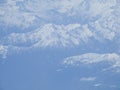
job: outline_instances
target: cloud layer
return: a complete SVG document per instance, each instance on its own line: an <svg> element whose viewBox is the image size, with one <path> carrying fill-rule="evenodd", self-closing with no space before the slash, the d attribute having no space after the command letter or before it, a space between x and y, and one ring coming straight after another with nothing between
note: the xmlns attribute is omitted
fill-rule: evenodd
<svg viewBox="0 0 120 90"><path fill-rule="evenodd" d="M86 0L67 0L59 1L61 0L56 1L52 0L26 0L6 0L2 2L0 2L0 25L1 29L0 34L1 32L0 44L1 46L6 47L25 48L51 47L74 47L86 44L95 43L93 44L100 43L101 45L104 43L110 43L110 44L114 43L114 46L119 47L119 43L120 39L119 40L120 28L120 12L119 10L120 6L120 2L117 0L90 0L92 1ZM0 53L4 53L4 49L1 49Z"/></svg>

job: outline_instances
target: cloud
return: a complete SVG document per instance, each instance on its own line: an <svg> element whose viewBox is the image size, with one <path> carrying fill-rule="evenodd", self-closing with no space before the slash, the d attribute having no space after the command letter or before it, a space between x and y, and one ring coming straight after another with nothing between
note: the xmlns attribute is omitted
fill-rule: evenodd
<svg viewBox="0 0 120 90"><path fill-rule="evenodd" d="M39 28L34 31L33 31L26 33L13 33L9 35L8 36L3 38L3 43L6 44L14 45L18 46L16 45L22 45L22 43L24 47L25 44L29 44L29 46L36 47L58 46L62 46L66 47L74 45L78 45L83 42L84 42L84 43L88 41L91 36L92 38L92 32L89 30L87 25L80 26L82 25L78 24L71 24L64 26L66 25L57 25L51 24L47 24L45 25L41 28Z"/></svg>
<svg viewBox="0 0 120 90"><path fill-rule="evenodd" d="M97 83L92 86L97 87L105 87L110 88L119 89L119 86L115 85L113 85L102 83Z"/></svg>
<svg viewBox="0 0 120 90"><path fill-rule="evenodd" d="M14 26L21 27L25 28L30 26L34 20L35 18L35 16L30 13L24 11L20 11L20 7L21 6L17 5L17 1L18 2L21 0L16 1L18 0L6 0L6 3L4 3L1 5L0 6L0 13L1 11L0 16L0 23L5 24L7 26Z"/></svg>
<svg viewBox="0 0 120 90"><path fill-rule="evenodd" d="M50 0L5 0L4 2L0 3L0 27L3 28L2 33L5 33L5 35L2 35L0 40L0 44L9 47L9 46L21 48L24 47L28 48L49 47L70 47L70 46L74 47L82 45L87 44L91 47L90 43L95 43L93 44L99 43L101 44L109 42L114 43L117 48L119 45L115 43L119 41L120 41L119 39L120 29L119 31L120 25L120 14L119 7L120 9L120 4L118 0L90 0L92 1L86 0L56 0L58 1ZM12 28L10 27L14 27L14 29ZM6 33L7 30L7 35Z"/></svg>
<svg viewBox="0 0 120 90"><path fill-rule="evenodd" d="M109 69L116 69L120 70L120 56L118 54L114 53L103 54L91 53L86 53L88 54L84 54L76 56L69 57L65 59L64 60L63 64L68 65L79 65L81 63L89 65L90 63L90 65L93 64L98 64L102 62L105 62L109 64L110 65Z"/></svg>
<svg viewBox="0 0 120 90"><path fill-rule="evenodd" d="M0 55L2 55L2 58L6 58L7 53L8 51L8 47L6 46L0 45Z"/></svg>
<svg viewBox="0 0 120 90"><path fill-rule="evenodd" d="M99 87L103 84L99 83L97 83L92 86L96 87Z"/></svg>
<svg viewBox="0 0 120 90"><path fill-rule="evenodd" d="M95 81L96 79L96 77L83 77L79 79L81 80L79 81L89 81L87 82L91 81Z"/></svg>
<svg viewBox="0 0 120 90"><path fill-rule="evenodd" d="M86 20L87 19L91 19L98 16L104 17L102 16L110 15L113 9L110 8L116 4L116 0L109 0L104 1L94 0L89 1L87 0L67 0L59 1L61 0L56 1L48 0L30 0L32 1L26 0L6 0L6 2L1 5L0 6L0 22L5 24L9 26L16 26L26 28L31 26L32 25L38 24L38 22L36 22L36 20L40 22L42 22L49 21L45 23L52 22L52 24L54 20L59 20L61 18L62 21L69 19L74 19L76 17L80 18L84 18L88 23L89 20ZM96 7L97 5L97 10L95 9Z"/></svg>

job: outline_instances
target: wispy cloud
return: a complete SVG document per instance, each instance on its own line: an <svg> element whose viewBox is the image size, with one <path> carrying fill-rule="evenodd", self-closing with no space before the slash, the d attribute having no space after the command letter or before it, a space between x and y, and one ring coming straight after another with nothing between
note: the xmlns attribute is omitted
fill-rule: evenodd
<svg viewBox="0 0 120 90"><path fill-rule="evenodd" d="M105 87L110 88L119 89L119 86L113 84L113 85L102 83L97 83L92 86L97 87Z"/></svg>
<svg viewBox="0 0 120 90"><path fill-rule="evenodd" d="M95 87L99 87L103 84L101 83L97 83L93 85Z"/></svg>
<svg viewBox="0 0 120 90"><path fill-rule="evenodd" d="M81 63L86 64L98 64L102 62L106 62L111 66L108 68L113 69L119 69L120 71L120 56L118 54L112 53L104 54L90 53L86 53L88 54L84 54L76 56L69 57L64 60L63 64L68 65L77 65Z"/></svg>
<svg viewBox="0 0 120 90"><path fill-rule="evenodd" d="M8 47L6 46L0 45L0 56L1 54L3 58L7 58L6 57L8 51Z"/></svg>
<svg viewBox="0 0 120 90"><path fill-rule="evenodd" d="M89 81L87 82L91 81L95 81L96 79L96 77L83 77L79 79L81 80L79 81Z"/></svg>

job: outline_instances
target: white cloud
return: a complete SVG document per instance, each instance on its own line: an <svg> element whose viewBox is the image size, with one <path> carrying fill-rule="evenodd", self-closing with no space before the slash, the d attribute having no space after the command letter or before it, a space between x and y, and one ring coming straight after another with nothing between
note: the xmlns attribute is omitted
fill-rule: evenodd
<svg viewBox="0 0 120 90"><path fill-rule="evenodd" d="M86 64L99 64L101 62L105 62L109 64L110 65L112 65L108 68L111 69L119 69L120 71L120 56L118 54L114 53L103 54L91 53L86 53L88 54L84 54L76 56L69 57L64 60L63 64L68 65L77 65L81 63Z"/></svg>
<svg viewBox="0 0 120 90"><path fill-rule="evenodd" d="M115 85L113 85L102 83L97 83L92 86L97 87L105 87L110 88L119 89L119 86Z"/></svg>
<svg viewBox="0 0 120 90"><path fill-rule="evenodd" d="M71 12L73 8L74 10L77 6L77 9L84 0L65 0L63 1L59 1L55 2L57 10L59 11L57 12L64 13L68 14L66 13L70 14L69 13L73 14ZM74 11L73 12L74 14Z"/></svg>
<svg viewBox="0 0 120 90"><path fill-rule="evenodd" d="M62 69L57 69L56 72L62 72L64 70Z"/></svg>
<svg viewBox="0 0 120 90"><path fill-rule="evenodd" d="M98 40L105 40L103 39L112 40L110 41L114 40L118 35L119 37L120 32L119 27L120 29L120 24L119 26L120 20L119 22L120 17L117 17L113 15L111 15L103 17L98 20L94 22L90 23L91 25L94 29L93 33L94 31L94 38Z"/></svg>
<svg viewBox="0 0 120 90"><path fill-rule="evenodd" d="M0 25L11 26L19 27L19 31L22 27L23 28L29 32L23 33L12 33L8 35L7 35L1 39L1 44L5 44L6 46L21 47L49 47L64 46L62 47L77 46L83 44L88 44L89 40L94 42L93 38L99 41L108 42L110 41L117 42L119 41L120 27L120 5L119 1L115 0L90 0L92 1L86 0L55 0L57 1L51 0L6 0L6 1L0 4ZM29 30L27 29L31 27L35 27L38 29ZM14 30L11 32L15 32Z"/></svg>
<svg viewBox="0 0 120 90"><path fill-rule="evenodd" d="M84 77L80 78L80 81L95 81L96 79L96 77Z"/></svg>
<svg viewBox="0 0 120 90"><path fill-rule="evenodd" d="M0 7L0 12L1 17L0 16L0 21L6 24L6 25L24 27L29 27L33 24L39 24L33 21L36 20L36 19L41 22L42 19L44 19L43 22L47 20L47 21L52 22L52 19L58 20L58 16L63 19L62 20L66 19L63 17L67 16L76 16L80 18L86 18L87 16L88 20L90 17L90 19L97 16L102 16L102 17L106 15L106 14L109 15L112 11L111 7L115 5L116 4L116 0L109 0L104 1L94 0L89 1L87 0L60 0L56 1L48 0L30 0L31 1L27 0L6 0L6 3L3 3ZM97 11L96 9L97 6ZM55 11L56 13L53 12ZM63 14L65 15L60 15ZM69 17L71 18L73 17ZM38 17L40 18L37 18Z"/></svg>
<svg viewBox="0 0 120 90"><path fill-rule="evenodd" d="M5 58L6 58L7 53L8 51L8 47L6 46L0 45L0 53L4 59Z"/></svg>
<svg viewBox="0 0 120 90"><path fill-rule="evenodd" d="M36 47L40 47L55 46L62 46L66 47L74 45L79 45L83 42L85 43L90 39L88 38L92 37L92 32L89 30L87 25L80 26L82 25L78 24L69 24L65 26L66 25L57 25L51 24L48 24L44 25L45 26L39 28L34 31L33 31L26 33L13 33L9 35L3 39L3 41L4 39L3 44L5 40L6 42L4 43L7 43L11 45L15 45L22 44L30 43L30 46Z"/></svg>
<svg viewBox="0 0 120 90"><path fill-rule="evenodd" d="M32 23L34 21L35 17L32 13L29 13L24 11L20 11L20 7L21 6L17 5L17 1L15 0L7 0L7 3L4 3L4 4L0 6L0 12L3 12L1 13L0 14L0 22L5 24L7 26L15 26L24 28L29 27Z"/></svg>
<svg viewBox="0 0 120 90"><path fill-rule="evenodd" d="M97 87L98 87L102 85L101 83L97 83L92 86Z"/></svg>

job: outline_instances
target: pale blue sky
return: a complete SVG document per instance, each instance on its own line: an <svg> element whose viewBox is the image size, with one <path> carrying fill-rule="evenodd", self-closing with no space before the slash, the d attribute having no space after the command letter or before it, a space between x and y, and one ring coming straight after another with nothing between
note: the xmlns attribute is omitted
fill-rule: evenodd
<svg viewBox="0 0 120 90"><path fill-rule="evenodd" d="M0 0L0 90L119 90L120 88L120 35L120 0Z"/></svg>

